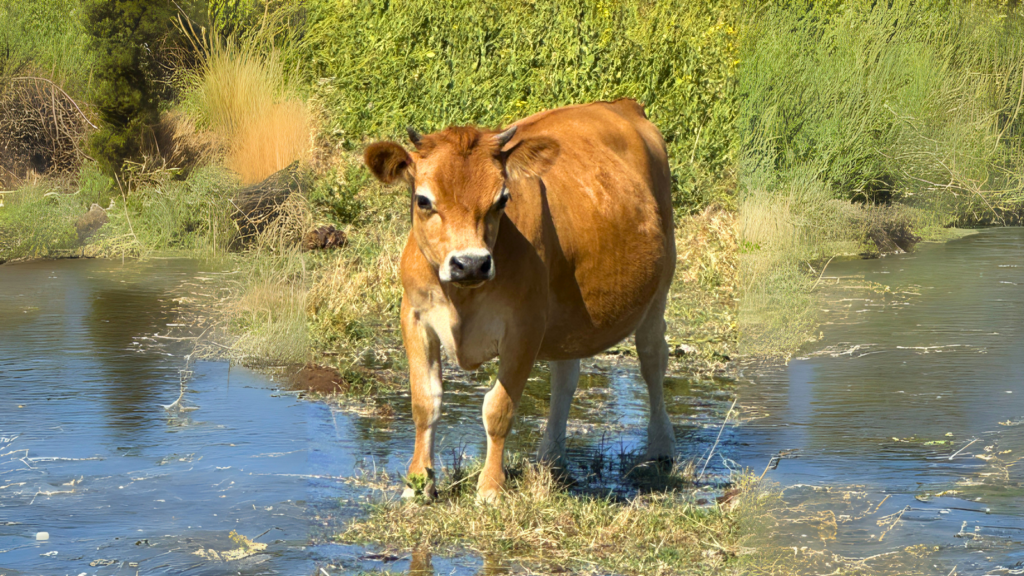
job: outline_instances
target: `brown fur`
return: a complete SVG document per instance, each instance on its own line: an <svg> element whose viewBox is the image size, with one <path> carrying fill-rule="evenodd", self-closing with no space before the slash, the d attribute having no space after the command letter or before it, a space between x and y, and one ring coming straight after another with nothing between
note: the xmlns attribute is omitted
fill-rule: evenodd
<svg viewBox="0 0 1024 576"><path fill-rule="evenodd" d="M484 422L488 435L488 456L478 484L482 497L495 497L503 484L502 452L525 382L536 359L565 362L599 353L636 331L642 370L651 392L652 418L649 453L671 456L671 427L660 396L667 355L662 312L675 261L669 170L664 142L658 129L644 117L643 108L631 99L555 109L518 121L515 135L500 151L493 131L461 126L422 137L416 150L409 152L394 142L375 143L366 150L366 164L382 182L406 181L414 193L435 198L430 210L413 208L413 227L401 260L403 334L409 361L417 442L409 473L422 473L433 464L433 430L440 415L442 346L462 368L471 369L496 356L500 358L498 383L484 401ZM450 254L489 252L494 264L494 278L472 289L441 281L439 275ZM511 197L503 211L495 202L504 185Z"/></svg>

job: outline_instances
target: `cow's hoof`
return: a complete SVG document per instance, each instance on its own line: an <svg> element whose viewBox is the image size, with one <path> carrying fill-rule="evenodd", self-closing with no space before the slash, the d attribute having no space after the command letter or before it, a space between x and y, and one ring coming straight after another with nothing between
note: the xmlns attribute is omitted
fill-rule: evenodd
<svg viewBox="0 0 1024 576"><path fill-rule="evenodd" d="M495 504L499 501L501 493L500 489L491 488L493 489L479 489L476 496L476 500L477 504L486 505L490 505Z"/></svg>
<svg viewBox="0 0 1024 576"><path fill-rule="evenodd" d="M437 493L434 473L433 469L427 468L424 473L414 473L406 477L405 482L406 485L402 494L402 499L415 499L420 498L431 502L437 498Z"/></svg>
<svg viewBox="0 0 1024 576"><path fill-rule="evenodd" d="M501 494L504 482L503 474L500 479L486 476L485 474L482 474L478 483L476 499L477 503L485 503L490 504L498 501Z"/></svg>

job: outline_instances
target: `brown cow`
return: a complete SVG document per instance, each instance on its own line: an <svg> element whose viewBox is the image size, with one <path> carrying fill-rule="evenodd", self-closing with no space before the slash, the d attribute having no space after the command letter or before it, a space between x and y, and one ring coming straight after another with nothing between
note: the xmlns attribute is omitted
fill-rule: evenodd
<svg viewBox="0 0 1024 576"><path fill-rule="evenodd" d="M647 457L672 458L674 435L663 400L663 379L667 364L664 312L676 258L666 145L658 129L646 119L642 106L631 99L559 108L529 116L500 133L471 127L454 127L422 137L410 129L413 152L393 142L377 142L365 149L365 164L384 183L405 182L411 190L412 229L401 260L403 338L408 356L416 437L409 475L432 472L435 428L441 414L442 389L441 346L463 369L472 370L496 356L500 359L497 383L484 399L483 418L488 438L486 461L478 482L479 497L493 499L504 483L503 452L517 406L535 359L549 360L552 390L549 419L538 456L545 461L559 461L564 455L566 422L579 374L579 359L601 352L633 333L650 401Z"/></svg>

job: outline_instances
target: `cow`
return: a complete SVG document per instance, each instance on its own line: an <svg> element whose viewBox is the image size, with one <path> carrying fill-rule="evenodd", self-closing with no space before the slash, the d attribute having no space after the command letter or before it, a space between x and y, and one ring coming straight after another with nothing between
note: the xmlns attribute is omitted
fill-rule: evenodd
<svg viewBox="0 0 1024 576"><path fill-rule="evenodd" d="M365 149L364 162L375 177L385 184L404 183L410 190L411 229L399 264L402 285L401 328L409 365L415 444L408 476L432 476L436 425L442 413L442 349L465 371L498 357L498 379L483 401L483 422L487 437L487 455L478 480L478 498L489 501L499 496L504 484L503 451L521 396L536 359L548 360L551 377L550 413L537 457L557 465L564 462L566 423L580 372L580 359L600 353L634 333L641 374L648 388L650 415L645 457L653 460L674 458L674 432L664 403L663 382L668 360L664 315L676 258L667 149L661 133L634 99L562 107L534 114L500 131L460 125L427 135L408 129L413 150L392 141L375 142Z"/></svg>

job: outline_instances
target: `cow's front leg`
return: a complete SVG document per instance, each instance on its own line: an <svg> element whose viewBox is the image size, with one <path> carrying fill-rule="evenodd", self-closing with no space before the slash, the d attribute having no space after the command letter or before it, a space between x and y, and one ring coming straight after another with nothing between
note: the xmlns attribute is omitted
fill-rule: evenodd
<svg viewBox="0 0 1024 576"><path fill-rule="evenodd" d="M506 438L510 433L516 411L536 355L536 345L525 343L514 350L506 350L501 353L498 380L485 397L483 408L483 419L487 436L487 453L485 463L478 481L478 499L484 501L494 501L503 489L505 477L503 466L503 457Z"/></svg>
<svg viewBox="0 0 1024 576"><path fill-rule="evenodd" d="M431 498L437 496L433 481L433 465L435 428L441 414L442 390L440 342L433 330L422 322L407 300L403 298L401 314L403 340L405 345L409 366L413 418L415 426L415 448L408 472L408 479L416 483L419 478L423 483L425 495ZM415 490L408 486L403 493L403 497L415 497Z"/></svg>

